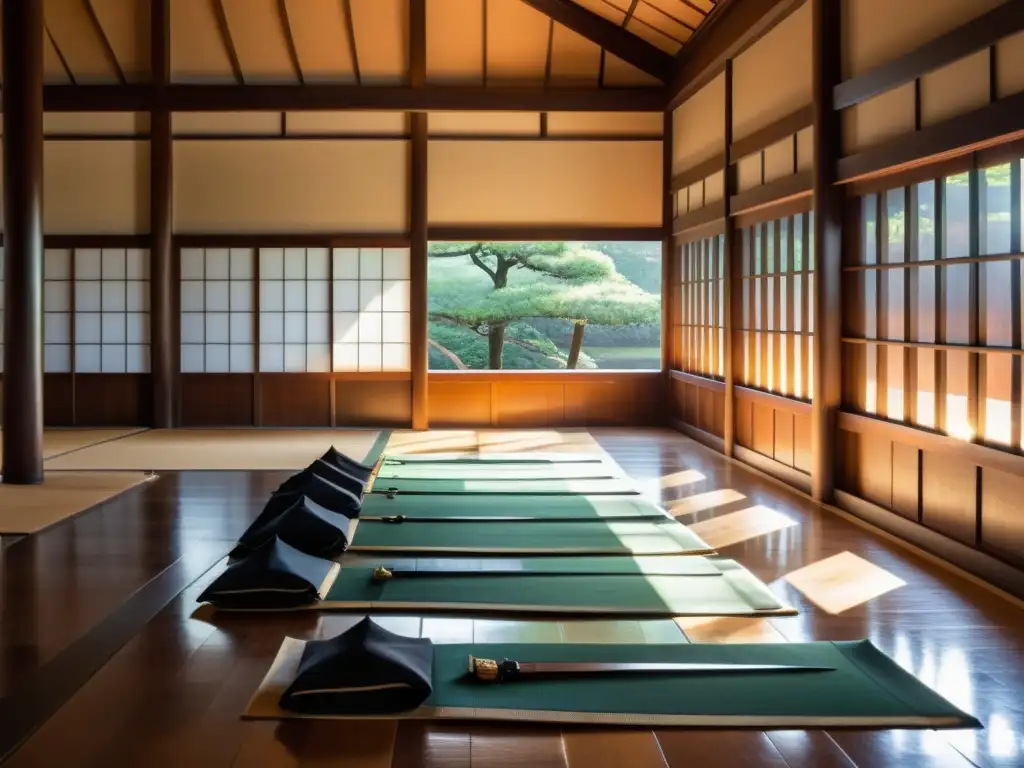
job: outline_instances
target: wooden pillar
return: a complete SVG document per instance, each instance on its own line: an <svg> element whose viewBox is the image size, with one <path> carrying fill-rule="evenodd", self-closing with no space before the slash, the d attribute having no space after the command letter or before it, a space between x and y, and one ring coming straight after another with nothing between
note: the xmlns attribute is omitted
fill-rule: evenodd
<svg viewBox="0 0 1024 768"><path fill-rule="evenodd" d="M429 421L428 398L427 237L427 113L415 112L410 115L411 126L409 196L410 215L411 351L412 427L416 429L427 429ZM413 88L422 88L426 83L426 0L410 0L410 83Z"/></svg>
<svg viewBox="0 0 1024 768"><path fill-rule="evenodd" d="M169 81L169 0L153 0L151 14L151 44L153 95L150 118L150 218L151 240L150 246L151 334L151 373L153 388L153 426L157 428L174 427L174 315L173 311L174 279L172 241L173 215L173 187L171 117L166 94Z"/></svg>
<svg viewBox="0 0 1024 768"><path fill-rule="evenodd" d="M736 362L734 358L737 347L735 337L741 316L739 303L733 293L741 287L741 260L734 255L735 230L730 215L730 199L735 189L730 154L732 139L732 115L733 61L729 59L725 62L724 77L723 206L724 224L724 267L723 284L724 305L723 309L724 323L723 377L724 381L723 450L726 456L733 456L735 444L735 378Z"/></svg>
<svg viewBox="0 0 1024 768"><path fill-rule="evenodd" d="M664 113L663 124L663 156L662 271L662 311L661 315L662 329L662 371L665 381L666 414L670 414L672 410L666 406L672 401L671 384L668 372L678 365L675 355L676 338L674 333L676 322L675 298L677 294L676 285L679 279L675 267L676 255L672 229L675 215L675 194L672 190L673 143L673 111L669 110Z"/></svg>
<svg viewBox="0 0 1024 768"><path fill-rule="evenodd" d="M13 484L33 484L43 482L42 430L43 426L43 216L42 203L43 165L43 0L10 0L3 4L3 160L5 243L5 291L3 421L3 482Z"/></svg>
<svg viewBox="0 0 1024 768"><path fill-rule="evenodd" d="M815 140L814 157L814 226L811 235L816 253L816 272L812 300L815 334L812 364L813 380L811 421L812 437L811 485L813 499L824 503L831 502L834 489L837 414L841 403L841 296L841 254L842 194L836 183L837 164L841 153L840 115L833 107L833 92L841 77L840 3L835 0L812 0L813 100Z"/></svg>

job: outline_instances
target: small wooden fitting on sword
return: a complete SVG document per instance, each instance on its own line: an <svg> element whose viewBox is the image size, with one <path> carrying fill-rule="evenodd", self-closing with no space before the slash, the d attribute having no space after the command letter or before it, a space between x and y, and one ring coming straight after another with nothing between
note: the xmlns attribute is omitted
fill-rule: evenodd
<svg viewBox="0 0 1024 768"><path fill-rule="evenodd" d="M392 579L394 575L392 571L383 566L377 566L372 573L372 580L376 582L385 581Z"/></svg>
<svg viewBox="0 0 1024 768"><path fill-rule="evenodd" d="M520 670L518 662L506 658L500 663L494 660L478 658L471 655L469 659L469 670L479 681L496 683L507 682L518 678Z"/></svg>

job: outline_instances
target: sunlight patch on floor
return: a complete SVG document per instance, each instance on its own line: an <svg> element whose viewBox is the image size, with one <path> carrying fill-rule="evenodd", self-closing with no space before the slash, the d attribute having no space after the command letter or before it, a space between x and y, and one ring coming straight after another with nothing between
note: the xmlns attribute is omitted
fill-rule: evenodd
<svg viewBox="0 0 1024 768"><path fill-rule="evenodd" d="M874 599L905 585L904 581L882 568L850 552L843 552L794 571L784 577L787 582L820 608L830 614L838 614Z"/></svg>
<svg viewBox="0 0 1024 768"><path fill-rule="evenodd" d="M745 495L732 489L720 489L698 494L666 503L668 511L676 517L710 509L744 499Z"/></svg>
<svg viewBox="0 0 1024 768"><path fill-rule="evenodd" d="M662 476L659 481L659 487L663 490L685 486L705 480L706 476L702 473L696 470L683 470Z"/></svg>
<svg viewBox="0 0 1024 768"><path fill-rule="evenodd" d="M673 620L691 642L704 643L779 643L786 642L785 637L766 619L762 618L698 616L694 617L678 617Z"/></svg>
<svg viewBox="0 0 1024 768"><path fill-rule="evenodd" d="M712 547L719 549L778 531L799 524L795 520L775 510L763 505L757 505L738 511L694 523L688 527Z"/></svg>

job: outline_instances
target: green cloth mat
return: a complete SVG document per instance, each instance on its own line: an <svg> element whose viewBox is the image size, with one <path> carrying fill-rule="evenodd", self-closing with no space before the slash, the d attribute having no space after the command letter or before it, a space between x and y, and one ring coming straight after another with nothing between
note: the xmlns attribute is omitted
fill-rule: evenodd
<svg viewBox="0 0 1024 768"><path fill-rule="evenodd" d="M451 479L409 479L384 478L375 480L371 489L373 493L387 493L392 492L418 494L455 494L459 493L483 495L521 494L536 495L574 495L578 494L601 495L626 495L638 493L631 481L620 479L590 479L568 480L549 479L527 480Z"/></svg>
<svg viewBox="0 0 1024 768"><path fill-rule="evenodd" d="M713 561L700 557L650 557L643 563L628 557L536 558L520 561L525 567L513 575L450 575L397 577L381 582L372 581L372 567L344 567L318 608L364 611L377 610L466 610L502 613L542 613L641 616L648 617L793 615L794 611L783 605L763 583L732 560ZM531 570L562 571L560 575L530 575ZM589 570L610 575L573 575L573 571ZM415 569L415 561L395 564L395 568ZM472 563L454 565L455 569L472 571Z"/></svg>
<svg viewBox="0 0 1024 768"><path fill-rule="evenodd" d="M486 464L441 463L383 465L377 473L378 483L385 479L494 480L573 479L592 478L621 478L623 473L615 467L605 463L511 464L490 463Z"/></svg>
<svg viewBox="0 0 1024 768"><path fill-rule="evenodd" d="M635 554L639 555L710 554L714 551L690 529L667 517L664 521L611 522L584 520L573 522L429 522L399 524L368 520L359 520L349 551L414 552L460 552L470 554Z"/></svg>
<svg viewBox="0 0 1024 768"><path fill-rule="evenodd" d="M600 455L591 453L565 453L523 452L521 453L498 453L470 456L455 454L389 454L384 457L383 465L448 463L471 464L529 464L540 465L558 463L599 463L604 460Z"/></svg>
<svg viewBox="0 0 1024 768"><path fill-rule="evenodd" d="M851 642L751 644L681 644L653 645L571 644L434 644L433 692L421 708L393 716L367 716L371 719L465 719L607 725L809 729L818 728L980 728L979 722L924 685L866 640ZM628 675L521 681L507 684L484 684L470 677L467 671L469 655L499 660L507 657L522 662L639 662L816 665L836 668L832 671L811 673L748 673L689 675ZM277 696L294 677L304 643L287 637L275 662L246 711L245 717L302 718L276 707Z"/></svg>
<svg viewBox="0 0 1024 768"><path fill-rule="evenodd" d="M364 497L360 515L361 519L402 515L408 518L425 517L452 517L479 516L500 517L513 516L534 517L540 519L547 517L569 517L590 518L631 516L657 518L664 517L665 513L656 505L638 496L532 496L521 494L483 497L463 494L439 495L397 495L392 497L382 494L369 494Z"/></svg>
<svg viewBox="0 0 1024 768"><path fill-rule="evenodd" d="M362 463L368 466L375 466L384 452L392 434L392 430L388 429L382 429L375 440L366 456L362 459Z"/></svg>

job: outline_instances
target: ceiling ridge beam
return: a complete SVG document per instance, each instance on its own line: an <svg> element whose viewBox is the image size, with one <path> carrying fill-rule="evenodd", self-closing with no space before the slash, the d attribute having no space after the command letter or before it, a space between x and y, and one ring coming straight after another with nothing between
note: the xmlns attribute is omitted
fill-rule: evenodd
<svg viewBox="0 0 1024 768"><path fill-rule="evenodd" d="M521 0L526 4L599 46L603 49L664 83L672 76L675 58L619 26L570 0Z"/></svg>

